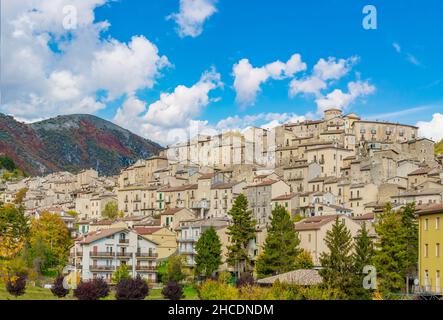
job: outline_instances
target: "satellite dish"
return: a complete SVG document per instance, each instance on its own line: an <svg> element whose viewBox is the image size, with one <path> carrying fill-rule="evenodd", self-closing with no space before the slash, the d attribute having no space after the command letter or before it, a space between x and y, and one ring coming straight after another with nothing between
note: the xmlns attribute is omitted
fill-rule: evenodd
<svg viewBox="0 0 443 320"><path fill-rule="evenodd" d="M414 279L414 283L417 287L419 285L419 281L418 278L416 278Z"/></svg>

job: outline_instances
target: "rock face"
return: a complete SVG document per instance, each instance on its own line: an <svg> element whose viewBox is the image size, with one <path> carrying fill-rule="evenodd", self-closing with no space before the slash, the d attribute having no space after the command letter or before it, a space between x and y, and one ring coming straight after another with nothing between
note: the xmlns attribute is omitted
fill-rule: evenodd
<svg viewBox="0 0 443 320"><path fill-rule="evenodd" d="M162 149L160 145L136 135L110 122L91 115L72 115L62 116L30 124L18 122L12 117L0 114L0 152L12 158L17 165L31 175L42 175L57 171L64 171L77 172L83 169L91 168L96 169L101 175L113 175L118 173L121 169L130 165L136 161L157 154Z"/></svg>

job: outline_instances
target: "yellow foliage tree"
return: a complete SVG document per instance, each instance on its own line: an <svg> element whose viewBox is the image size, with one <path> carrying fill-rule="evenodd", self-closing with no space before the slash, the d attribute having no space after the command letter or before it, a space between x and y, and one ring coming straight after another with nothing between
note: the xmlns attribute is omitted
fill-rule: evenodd
<svg viewBox="0 0 443 320"><path fill-rule="evenodd" d="M28 220L24 214L24 209L21 207L17 208L12 205L0 206L0 257L8 259L14 258L24 247L29 231Z"/></svg>

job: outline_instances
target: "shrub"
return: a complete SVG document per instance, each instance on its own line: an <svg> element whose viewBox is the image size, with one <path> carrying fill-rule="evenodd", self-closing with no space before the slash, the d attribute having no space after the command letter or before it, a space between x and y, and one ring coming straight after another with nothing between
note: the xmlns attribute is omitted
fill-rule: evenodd
<svg viewBox="0 0 443 320"><path fill-rule="evenodd" d="M144 300L149 293L149 287L146 281L138 275L135 279L130 278L128 279L123 279L117 284L115 296L117 300Z"/></svg>
<svg viewBox="0 0 443 320"><path fill-rule="evenodd" d="M245 285L240 288L240 299L243 300L273 300L273 298L269 289L257 286L247 285Z"/></svg>
<svg viewBox="0 0 443 320"><path fill-rule="evenodd" d="M81 282L74 291L74 297L80 300L97 300L104 297L108 296L110 290L108 284L101 278L96 278L98 279L90 280L85 282Z"/></svg>
<svg viewBox="0 0 443 320"><path fill-rule="evenodd" d="M119 266L113 274L112 277L112 281L114 284L118 284L121 280L131 278L129 272L128 266L125 264L123 264Z"/></svg>
<svg viewBox="0 0 443 320"><path fill-rule="evenodd" d="M239 296L239 290L236 288L227 284L212 280L205 280L199 288L199 296L201 300L238 300Z"/></svg>
<svg viewBox="0 0 443 320"><path fill-rule="evenodd" d="M218 274L218 280L222 283L229 284L234 281L231 273L227 271L223 271Z"/></svg>
<svg viewBox="0 0 443 320"><path fill-rule="evenodd" d="M58 276L55 280L51 289L51 293L52 292L54 296L61 298L65 297L69 292L69 289L64 288L63 281L64 283L64 277L62 276Z"/></svg>
<svg viewBox="0 0 443 320"><path fill-rule="evenodd" d="M182 285L174 281L169 281L167 285L163 288L162 293L162 295L166 298L170 300L179 300L183 298L184 298L183 289Z"/></svg>
<svg viewBox="0 0 443 320"><path fill-rule="evenodd" d="M252 274L245 272L244 274L243 272L237 280L236 284L238 288L245 286L250 286L254 285L254 279L252 275Z"/></svg>
<svg viewBox="0 0 443 320"><path fill-rule="evenodd" d="M6 287L7 291L12 295L17 297L25 294L26 284L26 275L17 275L19 276L14 276L9 279L8 279Z"/></svg>

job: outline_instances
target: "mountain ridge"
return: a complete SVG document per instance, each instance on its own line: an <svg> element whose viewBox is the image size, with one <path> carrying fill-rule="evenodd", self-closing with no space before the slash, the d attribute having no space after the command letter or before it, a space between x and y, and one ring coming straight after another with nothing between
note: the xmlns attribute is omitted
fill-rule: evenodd
<svg viewBox="0 0 443 320"><path fill-rule="evenodd" d="M159 144L139 136L113 123L93 115L83 114L64 115L28 124L18 121L12 117L0 113L0 152L10 157L30 175L41 175L59 171L77 172L89 168L93 168L103 175L111 175L119 173L121 169L130 165L136 161L157 154L162 148Z"/></svg>

